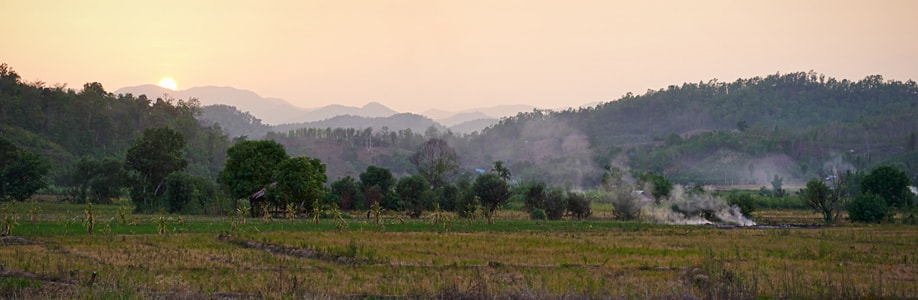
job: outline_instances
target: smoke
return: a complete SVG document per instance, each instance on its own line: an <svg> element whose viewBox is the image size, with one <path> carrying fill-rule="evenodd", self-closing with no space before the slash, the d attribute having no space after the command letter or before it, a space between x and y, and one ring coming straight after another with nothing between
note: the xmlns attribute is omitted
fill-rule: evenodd
<svg viewBox="0 0 918 300"><path fill-rule="evenodd" d="M597 185L602 176L602 171L594 162L592 147L588 136L562 118L534 117L525 121L521 129L519 147L506 152L491 153L494 158L512 162L519 171L515 175L524 181L541 181L547 184L564 187L574 190L587 186Z"/></svg>
<svg viewBox="0 0 918 300"><path fill-rule="evenodd" d="M824 162L821 171L825 172L830 174L841 173L848 171L856 171L857 169L855 166L846 160L843 154L832 152L828 160Z"/></svg>
<svg viewBox="0 0 918 300"><path fill-rule="evenodd" d="M733 224L741 226L755 226L756 223L744 216L737 206L731 205L721 198L714 195L710 190L693 188L687 192L683 186L675 186L668 199L660 199L650 202L640 202L646 204L642 209L642 214L653 221L668 224L691 225L704 225L719 222Z"/></svg>

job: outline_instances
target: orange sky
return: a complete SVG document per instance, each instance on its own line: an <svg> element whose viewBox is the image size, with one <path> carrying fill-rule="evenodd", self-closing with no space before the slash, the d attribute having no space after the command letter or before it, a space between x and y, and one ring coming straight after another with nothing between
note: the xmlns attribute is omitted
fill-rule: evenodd
<svg viewBox="0 0 918 300"><path fill-rule="evenodd" d="M165 76L175 77L180 89L206 85L230 86L254 91L262 96L282 98L305 108L330 104L361 105L374 100L400 111L422 112L433 108L451 110L500 104L529 104L549 109L617 99L628 91L638 93L688 81L695 82L717 78L722 81L770 74L812 70L837 78L859 79L872 74L903 81L918 78L918 1L774 1L527 1L475 0L437 1L430 0L304 1L95 1L3 0L0 22L0 62L6 62L27 81L41 80L49 84L64 83L75 89L90 81L99 81L110 91L127 86L156 83Z"/></svg>

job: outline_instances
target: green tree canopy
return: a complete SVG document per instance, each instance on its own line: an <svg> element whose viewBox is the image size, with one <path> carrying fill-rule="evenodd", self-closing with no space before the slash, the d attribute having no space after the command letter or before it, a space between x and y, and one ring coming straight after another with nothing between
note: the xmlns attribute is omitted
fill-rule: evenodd
<svg viewBox="0 0 918 300"><path fill-rule="evenodd" d="M658 201L662 198L669 197L671 190L672 192L673 187L672 183L665 178L661 175L650 172L647 172L638 177L639 185L644 187L645 190L649 190L654 198Z"/></svg>
<svg viewBox="0 0 918 300"><path fill-rule="evenodd" d="M858 195L850 204L848 208L850 220L855 222L876 223L882 222L889 216L890 210L883 198L870 192Z"/></svg>
<svg viewBox="0 0 918 300"><path fill-rule="evenodd" d="M354 178L350 176L345 176L331 183L330 187L332 195L336 198L336 202L341 209L347 210L364 208L362 200L362 194L360 191L360 183Z"/></svg>
<svg viewBox="0 0 918 300"><path fill-rule="evenodd" d="M276 184L272 186L270 190L272 195L281 205L285 205L289 203L302 203L304 208L310 208L315 201L322 198L325 192L324 185L327 180L325 166L319 159L310 158L305 156L300 156L287 159L281 162L274 173L274 177Z"/></svg>
<svg viewBox="0 0 918 300"><path fill-rule="evenodd" d="M495 174L491 173L487 173L477 177L472 188L475 194L480 200L489 223L492 222L492 218L495 211L502 206L507 203L510 197L510 193L508 183Z"/></svg>
<svg viewBox="0 0 918 300"><path fill-rule="evenodd" d="M0 200L4 200L11 199L19 201L23 201L29 198L37 191L47 185L44 176L48 173L49 167L39 155L31 152L20 149L13 143L1 137L0 138Z"/></svg>
<svg viewBox="0 0 918 300"><path fill-rule="evenodd" d="M128 151L125 162L125 169L134 172L135 179L132 188L131 196L138 210L149 210L153 208L153 196L157 195L165 179L170 173L183 170L189 162L183 158L182 150L185 145L185 140L179 132L166 127L158 127L144 131L144 136L133 145Z"/></svg>
<svg viewBox="0 0 918 300"><path fill-rule="evenodd" d="M398 209L397 199L394 195L394 187L397 181L389 169L373 166L368 166L366 170L359 175L362 190L365 194L365 199L368 206L378 202L383 207L389 209Z"/></svg>
<svg viewBox="0 0 918 300"><path fill-rule="evenodd" d="M881 166L872 171L871 173L864 177L861 183L861 188L863 193L870 193L880 197L886 202L888 206L896 209L911 206L913 196L908 188L910 181L907 175L903 172L895 168L888 166Z"/></svg>
<svg viewBox="0 0 918 300"><path fill-rule="evenodd" d="M267 187L274 182L273 177L280 163L289 158L283 146L274 141L268 140L260 140L258 141L241 141L227 150L227 160L224 168L221 172L219 178L220 183L226 185L235 199L246 198L263 188Z"/></svg>
<svg viewBox="0 0 918 300"><path fill-rule="evenodd" d="M106 158L101 160L90 157L83 157L70 169L68 184L71 186L70 191L70 195L75 203L84 203L90 201L97 203L111 203L111 199L117 197L120 193L120 189L124 183L125 171L122 161L112 158Z"/></svg>
<svg viewBox="0 0 918 300"><path fill-rule="evenodd" d="M430 205L430 185L424 177L418 174L410 176L404 177L399 180L396 187L396 192L402 201L406 204L409 214L413 218L418 218L424 209Z"/></svg>

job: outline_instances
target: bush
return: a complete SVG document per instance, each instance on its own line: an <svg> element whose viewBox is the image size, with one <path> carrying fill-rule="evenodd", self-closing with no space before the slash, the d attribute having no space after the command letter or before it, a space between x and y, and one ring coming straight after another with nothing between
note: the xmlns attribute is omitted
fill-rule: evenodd
<svg viewBox="0 0 918 300"><path fill-rule="evenodd" d="M862 193L848 206L849 218L854 222L877 223L886 220L889 216L889 209L884 199L872 193Z"/></svg>
<svg viewBox="0 0 918 300"><path fill-rule="evenodd" d="M546 220L547 218L547 216L544 210L540 209L536 208L538 209L533 209L530 215L531 219L534 220Z"/></svg>
<svg viewBox="0 0 918 300"><path fill-rule="evenodd" d="M614 208L613 214L616 219L621 220L632 220L636 219L640 216L641 206L636 198L628 191L624 189L620 189L610 192L609 196Z"/></svg>
<svg viewBox="0 0 918 300"><path fill-rule="evenodd" d="M589 200L583 194L579 193L568 193L567 206L568 210L574 218L578 219L582 219L587 218L591 215L591 204Z"/></svg>
<svg viewBox="0 0 918 300"><path fill-rule="evenodd" d="M534 207L538 209L543 209L546 213L549 220L558 220L562 219L567 205L565 200L564 193L560 190L556 189L552 189L545 193L544 200L541 207Z"/></svg>
<svg viewBox="0 0 918 300"><path fill-rule="evenodd" d="M753 195L745 193L740 194L732 194L727 197L728 204L733 205L739 207L743 215L750 216L752 212L754 212L756 207L755 203L755 199Z"/></svg>

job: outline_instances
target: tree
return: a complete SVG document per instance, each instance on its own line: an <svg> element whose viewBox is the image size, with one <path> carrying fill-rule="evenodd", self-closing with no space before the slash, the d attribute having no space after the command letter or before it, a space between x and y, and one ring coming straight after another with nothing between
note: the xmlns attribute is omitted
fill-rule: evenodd
<svg viewBox="0 0 918 300"><path fill-rule="evenodd" d="M318 159L311 158L304 156L285 159L277 167L273 177L277 183L270 188L270 193L279 203L282 206L300 201L304 209L311 209L312 204L323 197L325 191L324 185L327 180L325 165Z"/></svg>
<svg viewBox="0 0 918 300"><path fill-rule="evenodd" d="M419 218L423 210L430 205L430 199L429 195L430 191L430 186L426 179L418 174L401 178L396 185L396 192L404 203L406 204L409 214L413 218Z"/></svg>
<svg viewBox="0 0 918 300"><path fill-rule="evenodd" d="M772 181L771 180L772 189L772 193L771 191L772 196L777 198L785 196L785 191L783 188L783 178L778 176L779 175L775 174Z"/></svg>
<svg viewBox="0 0 918 300"><path fill-rule="evenodd" d="M592 213L591 208L591 204L584 194L572 192L568 192L567 197L567 210L570 212L571 216L579 220L580 219L588 218Z"/></svg>
<svg viewBox="0 0 918 300"><path fill-rule="evenodd" d="M10 199L19 201L23 201L29 198L37 191L47 185L44 176L48 173L49 167L47 163L37 154L21 149L4 138L0 137L0 200L5 200Z"/></svg>
<svg viewBox="0 0 918 300"><path fill-rule="evenodd" d="M850 204L848 208L850 219L855 222L876 223L881 222L889 216L889 208L883 198L877 195L868 192L858 195Z"/></svg>
<svg viewBox="0 0 918 300"><path fill-rule="evenodd" d="M360 181L367 201L366 205L370 206L378 201L381 206L387 209L398 209L397 201L393 198L393 190L396 180L389 169L373 166L368 166L366 170L359 175Z"/></svg>
<svg viewBox="0 0 918 300"><path fill-rule="evenodd" d="M505 167L503 161L498 160L494 162L491 171L492 172L496 174L501 178L505 180L509 180L513 176L512 175L508 168Z"/></svg>
<svg viewBox="0 0 918 300"><path fill-rule="evenodd" d="M440 204L441 209L448 211L458 211L458 202L462 192L456 185L452 184L448 184L443 186L436 190L439 206Z"/></svg>
<svg viewBox="0 0 918 300"><path fill-rule="evenodd" d="M123 179L125 175L124 167L121 161L111 158L100 160L90 157L82 157L73 167L69 174L70 178L69 183L72 187L70 193L75 203L84 203L89 201L106 204L111 203L111 199L117 197L123 184Z"/></svg>
<svg viewBox="0 0 918 300"><path fill-rule="evenodd" d="M670 182L662 176L651 172L646 172L639 177L639 185L643 186L645 190L650 190L653 197L658 201L662 198L668 197L672 191L673 187L672 183Z"/></svg>
<svg viewBox="0 0 918 300"><path fill-rule="evenodd" d="M170 173L183 170L189 162L183 158L182 152L185 142L181 134L171 129L164 127L159 127L146 130L142 139L138 140L128 151L125 162L125 169L134 172L135 180L132 188L131 197L140 211L153 209L152 199L159 193L165 179Z"/></svg>
<svg viewBox="0 0 918 300"><path fill-rule="evenodd" d="M805 204L814 210L815 212L823 214L824 220L827 223L831 223L837 217L841 202L840 194L834 193L824 182L817 178L813 178L807 182L806 187L800 191L801 197Z"/></svg>
<svg viewBox="0 0 918 300"><path fill-rule="evenodd" d="M273 183L276 169L279 164L289 158L283 146L274 141L269 140L251 141L244 140L231 147L227 151L227 160L224 168L220 173L219 182L228 187L231 195L235 199L246 198ZM251 211L254 217L258 208L254 207Z"/></svg>
<svg viewBox="0 0 918 300"><path fill-rule="evenodd" d="M548 188L542 183L535 183L525 189L524 202L527 209L531 212L538 210L542 212L548 220L560 220L563 216L567 207L566 200L562 191L558 189L552 189Z"/></svg>
<svg viewBox="0 0 918 300"><path fill-rule="evenodd" d="M445 184L449 178L457 173L459 168L459 158L455 151L445 140L438 138L432 138L418 147L417 151L410 159L411 163L415 165L419 174L425 177L434 189L436 189Z"/></svg>
<svg viewBox="0 0 918 300"><path fill-rule="evenodd" d="M900 209L911 205L913 196L908 188L910 181L907 175L903 172L895 168L887 166L881 166L872 171L871 173L864 177L861 183L861 188L863 193L871 193L883 199L889 207L896 209Z"/></svg>
<svg viewBox="0 0 918 300"><path fill-rule="evenodd" d="M188 203L192 202L195 192L195 188L190 175L180 172L175 172L166 177L164 184L164 190L163 195L166 205L166 210L171 213L176 213L181 211Z"/></svg>
<svg viewBox="0 0 918 300"><path fill-rule="evenodd" d="M341 209L346 210L360 208L364 207L362 200L360 189L360 183L350 176L345 176L331 183L330 187L332 195L336 198L336 202Z"/></svg>
<svg viewBox="0 0 918 300"><path fill-rule="evenodd" d="M489 223L493 223L492 217L495 211L509 201L510 194L509 187L505 181L495 174L489 174L491 173L478 176L475 181L472 188L475 194L480 199L481 204L484 208L485 217L487 218Z"/></svg>

